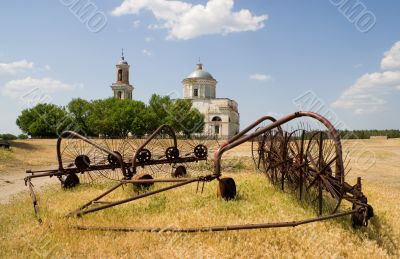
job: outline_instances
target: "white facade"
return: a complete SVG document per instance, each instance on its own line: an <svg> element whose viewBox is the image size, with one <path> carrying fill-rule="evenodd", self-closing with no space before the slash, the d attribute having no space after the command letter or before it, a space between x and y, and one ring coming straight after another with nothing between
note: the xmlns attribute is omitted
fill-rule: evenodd
<svg viewBox="0 0 400 259"><path fill-rule="evenodd" d="M127 61L125 61L123 53L122 54L121 59L117 65L116 63L116 82L111 85L112 91L113 91L113 95L115 98L124 99L132 99L132 93L134 88L133 86L129 84L129 69L130 67Z"/></svg>
<svg viewBox="0 0 400 259"><path fill-rule="evenodd" d="M212 76L212 75L204 70L202 64L197 64L196 69L182 81L183 87L183 95L185 99L191 99L194 107L198 109L204 116L205 124L204 129L204 133L210 135L215 135L222 138L227 138L231 137L239 132L240 125L239 120L238 105L236 101L226 98L216 98L216 87L217 81Z"/></svg>

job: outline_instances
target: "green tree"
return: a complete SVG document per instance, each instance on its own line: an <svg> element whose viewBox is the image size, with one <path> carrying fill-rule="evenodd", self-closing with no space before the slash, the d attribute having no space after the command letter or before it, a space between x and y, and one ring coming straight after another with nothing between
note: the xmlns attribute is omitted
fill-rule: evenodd
<svg viewBox="0 0 400 259"><path fill-rule="evenodd" d="M204 117L197 109L192 107L192 102L187 99L176 99L168 109L167 123L173 127L176 131L185 134L188 138L193 133L199 133L203 131L204 125Z"/></svg>
<svg viewBox="0 0 400 259"><path fill-rule="evenodd" d="M153 113L156 117L159 125L167 123L167 118L172 105L172 102L169 96L162 96L154 94L150 97L148 108L150 113Z"/></svg>
<svg viewBox="0 0 400 259"><path fill-rule="evenodd" d="M115 98L109 98L102 100L96 100L91 103L89 114L87 120L87 126L96 134L100 134L111 137L123 137L127 136L129 132L136 135L141 135L146 132L145 111L146 107L143 102L131 100L122 100Z"/></svg>
<svg viewBox="0 0 400 259"><path fill-rule="evenodd" d="M67 115L66 111L62 108L53 104L39 104L34 107L30 109L26 109L21 112L16 121L16 123L23 132L34 137L55 137L61 132L67 128L71 121Z"/></svg>
<svg viewBox="0 0 400 259"><path fill-rule="evenodd" d="M192 133L198 133L203 131L204 125L204 117L197 109L192 107L192 102L187 99L180 99L172 100L167 96L161 96L154 94L150 97L148 109L149 109L149 113L148 117L151 122L153 119L153 130L157 127L163 124L167 124L171 126L176 132L185 134L188 138ZM156 119L154 122L154 118Z"/></svg>
<svg viewBox="0 0 400 259"><path fill-rule="evenodd" d="M12 134L6 133L8 134L0 134L0 139L7 140L13 140L17 139L17 136L16 136Z"/></svg>
<svg viewBox="0 0 400 259"><path fill-rule="evenodd" d="M77 98L70 101L67 106L67 109L71 118L73 122L73 126L72 130L76 131L77 132L82 133L85 135L93 135L93 131L88 127L87 122L88 118L90 114L91 103L85 100L80 98Z"/></svg>
<svg viewBox="0 0 400 259"><path fill-rule="evenodd" d="M28 135L24 134L19 134L18 136L18 140L19 139L23 140L28 139Z"/></svg>

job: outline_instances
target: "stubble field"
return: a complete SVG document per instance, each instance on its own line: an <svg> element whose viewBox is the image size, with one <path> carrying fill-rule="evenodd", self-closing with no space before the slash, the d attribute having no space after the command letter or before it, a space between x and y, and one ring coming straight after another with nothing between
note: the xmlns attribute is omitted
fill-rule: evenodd
<svg viewBox="0 0 400 259"><path fill-rule="evenodd" d="M367 228L356 230L352 229L349 217L290 228L253 230L210 233L129 233L74 230L70 226L75 224L86 225L161 227L168 226L183 227L289 221L314 217L315 213L312 207L300 202L291 194L277 189L262 175L254 171L250 156L251 148L249 143L230 151L227 157L240 162L223 172L224 176L229 176L235 179L239 196L234 200L227 202L216 197L216 181L206 184L203 193L196 192L196 184L190 185L127 204L78 218L64 218L65 214L102 192L110 183L94 185L82 185L72 190L63 190L56 179L49 179L47 184L38 191L39 202L44 222L41 226L36 223L27 189L23 185L24 169L46 167L56 165L55 150L55 140L30 140L14 142L11 151L0 150L0 193L8 198L0 206L0 257L85 257L94 258L103 257L112 258L116 257L143 258L153 257L170 258L212 257L223 258L242 257L301 258L305 257L340 258L346 257L359 258L380 258L389 257L398 258L400 254L400 205L400 139L374 140L344 141L344 149L349 152L351 170L345 179L353 185L357 176L363 177L363 190L374 208L376 216L371 220ZM133 194L130 187L116 193L122 197L128 197ZM6 194L5 190L14 185L17 191L24 190L16 195Z"/></svg>

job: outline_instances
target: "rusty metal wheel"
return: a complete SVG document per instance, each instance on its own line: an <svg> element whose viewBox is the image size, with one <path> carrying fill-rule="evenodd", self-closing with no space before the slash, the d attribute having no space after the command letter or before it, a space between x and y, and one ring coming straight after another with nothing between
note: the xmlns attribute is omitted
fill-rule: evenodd
<svg viewBox="0 0 400 259"><path fill-rule="evenodd" d="M155 184L151 182L149 183L133 183L133 187L135 191L146 190L153 186ZM149 174L141 173L143 174L138 174L133 176L132 180L150 180L154 178Z"/></svg>
<svg viewBox="0 0 400 259"><path fill-rule="evenodd" d="M219 179L219 183L217 187L217 197L220 197L228 201L234 199L236 196L236 185L234 180L232 179L234 178L226 177L228 178L223 178Z"/></svg>
<svg viewBox="0 0 400 259"><path fill-rule="evenodd" d="M176 167L171 174L171 176L175 178L176 177L183 177L187 175L186 167L182 165L181 165L177 167Z"/></svg>
<svg viewBox="0 0 400 259"><path fill-rule="evenodd" d="M194 155L198 158L206 158L208 153L208 151L207 147L201 144L198 144L194 149Z"/></svg>
<svg viewBox="0 0 400 259"><path fill-rule="evenodd" d="M305 150L305 140L306 130L296 130L290 133L289 138L287 142L288 156L289 163L287 175L286 180L287 178L287 184L294 193L301 199L303 194L304 172L304 168L306 167Z"/></svg>
<svg viewBox="0 0 400 259"><path fill-rule="evenodd" d="M78 185L79 185L80 181L78 176L75 174L70 174L66 176L66 177L63 181L63 186L65 189L69 189L74 187Z"/></svg>
<svg viewBox="0 0 400 259"><path fill-rule="evenodd" d="M81 139L73 138L64 138L60 145L60 159L64 169L71 169L76 168L79 173L80 183L93 183L106 180L106 179L117 180L123 178L123 176L119 160L115 157L86 142ZM116 153L122 157L123 161L128 161L134 149L129 143L127 139L103 139L99 140L91 140L105 149ZM114 168L112 169L99 169L111 164Z"/></svg>
<svg viewBox="0 0 400 259"><path fill-rule="evenodd" d="M118 158L114 156L110 154L108 154L107 159L108 163L116 167L120 166L120 162ZM118 157L119 155L119 158L122 158L122 156L120 152L118 151L113 151Z"/></svg>
<svg viewBox="0 0 400 259"><path fill-rule="evenodd" d="M260 158L264 163L263 167L265 168L265 172L267 176L273 184L278 185L283 182L285 176L286 156L286 140L283 132L279 131L270 131L266 136L265 141L263 141L263 152L264 158Z"/></svg>
<svg viewBox="0 0 400 259"><path fill-rule="evenodd" d="M330 140L326 132L319 131L313 133L308 141L305 156L306 168L305 166L304 174L307 180L305 185L309 196L312 197L311 202L316 208L319 215L321 215L326 211L331 213L336 210L340 203L342 195L343 185L339 179L335 177L335 170L337 170L338 157L336 156L335 145L332 140Z"/></svg>
<svg viewBox="0 0 400 259"><path fill-rule="evenodd" d="M149 162L151 159L152 154L151 153L148 149L142 149L137 156L137 158L136 156L138 162L143 163Z"/></svg>
<svg viewBox="0 0 400 259"><path fill-rule="evenodd" d="M267 173L267 171L268 165L266 160L268 155L268 150L266 150L266 146L267 147L264 143L270 139L270 131L269 131L265 133L256 137L256 138L252 139L252 156L253 160L256 170L257 170L263 173Z"/></svg>
<svg viewBox="0 0 400 259"><path fill-rule="evenodd" d="M175 147L168 147L165 152L165 155L168 160L173 160L179 158L179 153L180 155L179 149Z"/></svg>
<svg viewBox="0 0 400 259"><path fill-rule="evenodd" d="M90 158L86 155L79 155L75 158L74 163L74 164L78 169L82 170L86 169L90 167L90 162L91 164Z"/></svg>

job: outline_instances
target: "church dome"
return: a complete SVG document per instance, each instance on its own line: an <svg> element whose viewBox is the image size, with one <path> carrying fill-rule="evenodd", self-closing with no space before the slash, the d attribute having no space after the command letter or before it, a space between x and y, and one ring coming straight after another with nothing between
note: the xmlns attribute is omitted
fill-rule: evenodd
<svg viewBox="0 0 400 259"><path fill-rule="evenodd" d="M191 73L186 77L189 78L197 78L206 79L215 80L211 74L204 70L202 64L197 64L196 69L196 70Z"/></svg>

